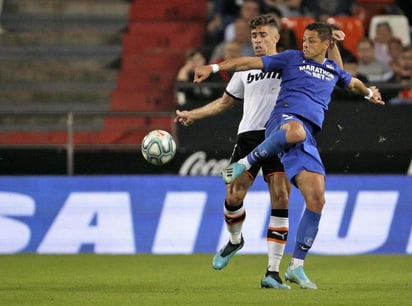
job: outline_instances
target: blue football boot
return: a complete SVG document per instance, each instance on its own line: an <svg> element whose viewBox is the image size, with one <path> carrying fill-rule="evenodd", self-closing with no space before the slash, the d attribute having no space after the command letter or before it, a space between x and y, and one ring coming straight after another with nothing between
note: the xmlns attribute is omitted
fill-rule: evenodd
<svg viewBox="0 0 412 306"><path fill-rule="evenodd" d="M217 252L213 258L212 265L212 267L216 270L220 270L227 266L227 265L232 257L242 248L244 244L244 240L242 236L241 238L241 242L238 244L233 244L229 241L224 247Z"/></svg>
<svg viewBox="0 0 412 306"><path fill-rule="evenodd" d="M297 284L303 289L317 289L317 285L309 280L309 279L306 275L303 269L303 266L299 266L298 268L292 270L289 265L285 274L285 279L291 282L293 282Z"/></svg>
<svg viewBox="0 0 412 306"><path fill-rule="evenodd" d="M232 183L235 179L239 177L242 173L246 171L246 166L242 164L236 162L229 165L229 166L222 170L221 175L222 176L225 183L228 184Z"/></svg>

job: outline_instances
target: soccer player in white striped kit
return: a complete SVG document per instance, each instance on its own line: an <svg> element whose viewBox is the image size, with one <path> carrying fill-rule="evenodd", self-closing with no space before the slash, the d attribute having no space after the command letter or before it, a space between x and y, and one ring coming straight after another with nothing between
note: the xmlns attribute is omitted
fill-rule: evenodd
<svg viewBox="0 0 412 306"><path fill-rule="evenodd" d="M223 269L234 255L244 246L244 240L242 234L242 226L246 216L246 212L243 201L249 189L261 168L269 189L271 202L271 215L267 232L268 258L267 270L261 282L261 288L290 289L288 285L284 284L279 275L279 268L286 244L289 224L288 215L288 202L291 188L278 157L273 157L253 166L233 182L226 185L226 196L224 206L224 217L227 228L230 235L229 242L216 253L212 262L212 267L217 270ZM261 142L265 139L265 125L274 106L280 89L281 75L273 72L267 74L261 70L250 70L235 73L227 86L223 96L201 107L188 111L177 111L175 121L185 126L191 125L194 121L222 113L232 108L235 103L243 100L243 115L238 128L238 137L230 160L230 164L244 157ZM276 46L279 39L279 33L275 18L271 15L262 15L250 20L251 38L256 56L273 55L277 53ZM341 62L339 51L334 47L329 51L331 56ZM337 30L334 34L335 39L342 39L344 34Z"/></svg>

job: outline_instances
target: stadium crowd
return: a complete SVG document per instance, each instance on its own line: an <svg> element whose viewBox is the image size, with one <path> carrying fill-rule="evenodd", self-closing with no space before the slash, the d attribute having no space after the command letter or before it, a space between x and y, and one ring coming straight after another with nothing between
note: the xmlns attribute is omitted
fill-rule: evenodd
<svg viewBox="0 0 412 306"><path fill-rule="evenodd" d="M350 32L345 39L352 44L348 47L344 42L340 46L344 67L354 75L367 83L380 83L384 97L389 104L412 104L412 58L411 35L412 1L398 0L376 1L366 0L247 0L240 1L232 0L210 0L209 5L209 15L206 27L203 46L198 50L209 64L216 63L229 57L244 56L254 56L250 41L248 23L250 19L260 14L274 14L278 22L281 39L277 46L279 52L289 49L300 49L299 33L296 32L296 23L299 18L304 22L308 18L315 20L328 22L336 28L340 28L336 19L344 16L359 20L363 27L363 36L354 42ZM356 98L347 93L337 90L335 97ZM227 75L220 78L214 78L213 82L227 83L228 79ZM237 50L230 55L225 55L225 49ZM376 16L382 17L376 22L372 19ZM210 99L210 90L205 98ZM188 64L181 68L187 70ZM201 96L197 95L197 99L201 100Z"/></svg>

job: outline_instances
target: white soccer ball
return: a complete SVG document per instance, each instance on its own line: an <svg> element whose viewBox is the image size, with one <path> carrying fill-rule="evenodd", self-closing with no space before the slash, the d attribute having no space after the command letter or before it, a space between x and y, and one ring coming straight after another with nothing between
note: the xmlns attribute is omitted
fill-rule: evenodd
<svg viewBox="0 0 412 306"><path fill-rule="evenodd" d="M176 144L171 134L166 131L162 130L153 130L146 135L143 140L141 146L141 151L143 156L149 163L154 165L159 166L166 164L171 161L174 157L176 152Z"/></svg>

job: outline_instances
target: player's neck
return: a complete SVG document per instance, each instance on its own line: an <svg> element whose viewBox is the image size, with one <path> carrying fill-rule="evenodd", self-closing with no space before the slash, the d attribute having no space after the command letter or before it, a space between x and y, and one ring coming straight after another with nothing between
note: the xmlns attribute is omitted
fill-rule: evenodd
<svg viewBox="0 0 412 306"><path fill-rule="evenodd" d="M311 60L320 64L323 64L325 61L326 57L324 55L322 56L318 56L311 59Z"/></svg>

